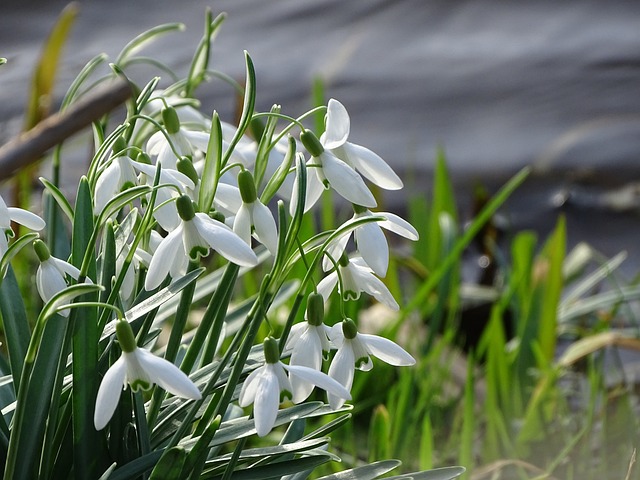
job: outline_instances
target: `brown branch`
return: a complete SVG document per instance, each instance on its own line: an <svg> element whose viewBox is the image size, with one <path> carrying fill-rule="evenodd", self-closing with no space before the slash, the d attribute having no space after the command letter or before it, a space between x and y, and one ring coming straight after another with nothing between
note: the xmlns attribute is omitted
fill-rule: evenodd
<svg viewBox="0 0 640 480"><path fill-rule="evenodd" d="M125 79L117 79L109 84L99 88L93 93L73 104L65 111L53 115L38 123L35 127L0 147L0 181L9 178L22 168L40 159L46 151L65 140L126 101L132 94L131 86Z"/></svg>

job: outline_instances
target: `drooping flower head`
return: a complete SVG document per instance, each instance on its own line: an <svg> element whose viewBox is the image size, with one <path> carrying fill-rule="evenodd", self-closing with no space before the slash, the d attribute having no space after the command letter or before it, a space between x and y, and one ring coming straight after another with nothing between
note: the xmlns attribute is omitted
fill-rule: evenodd
<svg viewBox="0 0 640 480"><path fill-rule="evenodd" d="M196 400L201 398L201 394L195 384L176 366L170 362L154 355L147 350L138 348L131 327L127 321L119 320L116 324L116 334L122 350L122 355L107 371L100 385L97 396L94 417L95 429L100 430L106 426L115 411L122 392L129 384L133 391L149 390L155 383L173 395Z"/></svg>

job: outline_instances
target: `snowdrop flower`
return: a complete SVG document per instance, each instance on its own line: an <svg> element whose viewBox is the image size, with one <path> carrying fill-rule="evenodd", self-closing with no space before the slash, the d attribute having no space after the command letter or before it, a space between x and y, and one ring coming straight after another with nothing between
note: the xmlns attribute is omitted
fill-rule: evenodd
<svg viewBox="0 0 640 480"><path fill-rule="evenodd" d="M263 343L266 363L252 372L245 381L239 394L239 405L244 408L253 403L255 423L257 434L261 437L266 436L271 430L275 423L281 399L291 398L292 386L286 371L293 377L298 377L307 382L326 390L331 395L344 401L352 399L349 392L339 383L320 371L302 366L292 365L286 365L279 360L280 356L277 341L269 336Z"/></svg>
<svg viewBox="0 0 640 480"><path fill-rule="evenodd" d="M33 246L35 251L39 259L40 263L36 273L36 286L41 299L46 303L56 294L68 287L65 275L68 275L78 281L80 274L79 269L65 261L52 256L44 242L40 240L35 240ZM69 314L69 308L58 312L66 318ZM86 278L84 283L92 283L90 279Z"/></svg>
<svg viewBox="0 0 640 480"><path fill-rule="evenodd" d="M181 194L193 194L198 182L198 178L191 161L188 158L184 157L176 162L177 169L165 168L161 167L159 183L167 186L157 189L156 200L153 213L153 217L164 230L171 231L177 228L180 223L180 218L176 209L175 203L172 199L176 198ZM154 180L157 167L148 163L140 162L133 162L133 167L143 175L148 185L152 185Z"/></svg>
<svg viewBox="0 0 640 480"><path fill-rule="evenodd" d="M36 215L26 210L15 207L8 207L0 195L0 258L4 255L8 248L7 233L11 236L13 236L13 232L11 229L11 222L15 222L32 230L39 231L43 229L46 225L43 219Z"/></svg>
<svg viewBox="0 0 640 480"><path fill-rule="evenodd" d="M147 142L146 148L149 154L156 157L156 161L164 166L175 170L178 159L184 156L193 156L197 151L204 152L207 150L209 134L203 131L191 130L182 127L176 111L173 107L167 107L162 110L162 117L166 132L160 131L153 134Z"/></svg>
<svg viewBox="0 0 640 480"><path fill-rule="evenodd" d="M258 199L255 184L251 171L244 170L239 173L238 178L239 189L242 199L242 203L236 214L233 226L233 231L237 234L249 245L251 244L251 235L253 234L259 242L266 246L269 251L272 255L276 254L278 243L278 238L275 220L270 210Z"/></svg>
<svg viewBox="0 0 640 480"><path fill-rule="evenodd" d="M366 371L372 370L373 364L370 357L372 355L393 366L410 366L415 364L415 359L401 347L392 341L380 336L359 333L354 322L350 318L333 326L330 332L330 339L338 349L333 359L328 372L329 376L344 386L347 390L351 389L355 369ZM340 408L345 401L341 398L330 393L328 396L330 405L334 409Z"/></svg>
<svg viewBox="0 0 640 480"><path fill-rule="evenodd" d="M371 295L379 301L394 310L398 310L399 306L388 289L380 279L376 277L373 271L360 256L355 256L350 258L343 254L337 264L337 270L335 270L321 280L317 287L318 292L323 296L326 301L333 290L338 283L338 273L342 281L342 291L339 286L339 292L342 296L344 300L357 300L362 292Z"/></svg>
<svg viewBox="0 0 640 480"><path fill-rule="evenodd" d="M197 400L201 398L201 394L195 384L176 366L163 358L157 357L147 350L138 348L131 327L127 321L119 320L116 324L116 334L122 350L122 355L107 371L98 390L94 415L94 425L97 430L103 429L107 424L113 415L123 390L130 384L133 391L144 390L149 390L153 384L157 384L168 392L181 397Z"/></svg>
<svg viewBox="0 0 640 480"><path fill-rule="evenodd" d="M378 203L360 175L350 166L327 150L311 130L305 130L300 137L301 142L312 156L311 160L307 162L308 171L305 204L305 212L309 210L319 198L322 192L322 188L332 188L341 196L350 202L368 207L375 207ZM291 197L291 208L293 209L297 201L298 193L298 186L296 177Z"/></svg>
<svg viewBox="0 0 640 480"><path fill-rule="evenodd" d="M333 258L339 258L342 254L350 237L353 232L358 251L367 265L371 268L376 275L384 277L387 271L389 260L389 247L382 229L383 228L413 241L418 240L419 236L415 228L408 222L395 214L386 212L372 212L368 209L357 205L353 205L355 213L352 220L375 216L384 217L384 221L365 223L343 235L330 245L326 252ZM331 263L326 256L322 263L325 271L330 269Z"/></svg>
<svg viewBox="0 0 640 480"><path fill-rule="evenodd" d="M326 123L326 130L320 140L325 148L337 157L345 162L369 180L383 189L396 190L403 188L403 183L390 166L379 156L367 148L347 141L350 131L350 119L346 109L338 100L330 99L327 106Z"/></svg>
<svg viewBox="0 0 640 480"><path fill-rule="evenodd" d="M306 321L296 324L292 328L284 349L284 354L291 352L290 364L304 366L320 371L324 354L328 354L331 348L328 335L330 328L324 324L324 300L321 294L312 294L308 296L306 315ZM307 399L313 390L314 385L294 376L291 379L293 403L299 403Z"/></svg>
<svg viewBox="0 0 640 480"><path fill-rule="evenodd" d="M96 183L94 201L94 213L100 213L111 199L123 190L137 183L137 177L134 169L132 165L133 160L127 155L122 153L127 147L125 140L120 136L114 143L112 151L115 156L107 167L102 172L98 178Z"/></svg>
<svg viewBox="0 0 640 480"><path fill-rule="evenodd" d="M202 212L195 213L193 202L188 195L182 195L176 201L176 206L181 219L180 225L163 239L151 259L145 282L145 290L153 290L160 285L168 273L173 279L185 274L190 259L195 260L201 256L207 256L211 247L228 260L242 266L255 266L257 262L257 257L250 247L229 228L223 223L213 219Z"/></svg>

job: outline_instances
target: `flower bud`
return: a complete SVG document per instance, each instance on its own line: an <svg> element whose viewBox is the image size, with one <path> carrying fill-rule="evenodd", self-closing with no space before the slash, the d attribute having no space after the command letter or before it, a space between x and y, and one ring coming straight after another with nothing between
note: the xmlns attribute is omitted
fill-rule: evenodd
<svg viewBox="0 0 640 480"><path fill-rule="evenodd" d="M250 171L246 170L242 170L238 175L238 185L242 199L245 204L250 204L256 201L257 197L257 194L253 177Z"/></svg>
<svg viewBox="0 0 640 480"><path fill-rule="evenodd" d="M174 134L178 132L180 128L180 123L179 118L176 111L174 107L167 107L162 110L162 120L167 132L170 134Z"/></svg>
<svg viewBox="0 0 640 480"><path fill-rule="evenodd" d="M40 262L43 262L47 260L51 257L50 251L46 245L42 240L39 239L34 241L33 246L36 253Z"/></svg>
<svg viewBox="0 0 640 480"><path fill-rule="evenodd" d="M354 322L350 318L346 318L342 323L343 334L346 339L350 339L350 340L354 339L357 335L358 333L357 328Z"/></svg>
<svg viewBox="0 0 640 480"><path fill-rule="evenodd" d="M317 326L322 324L324 320L324 299L322 295L317 293L313 293L309 295L307 302L307 321L310 325Z"/></svg>
<svg viewBox="0 0 640 480"><path fill-rule="evenodd" d="M280 359L280 353L277 341L272 337L266 337L263 343L263 347L265 359L266 363L273 364L278 363Z"/></svg>
<svg viewBox="0 0 640 480"><path fill-rule="evenodd" d="M199 180L198 175L196 171L190 158L188 157L181 157L177 162L177 170L181 173L187 176L191 180L192 180L194 184L197 184Z"/></svg>
<svg viewBox="0 0 640 480"><path fill-rule="evenodd" d="M123 155L124 151L127 147L127 145L126 141L122 136L118 136L114 142L112 148L112 153L115 155Z"/></svg>
<svg viewBox="0 0 640 480"><path fill-rule="evenodd" d="M116 323L116 335L121 347L123 352L130 353L136 350L137 345L133 331L129 323L125 320L118 320Z"/></svg>
<svg viewBox="0 0 640 480"><path fill-rule="evenodd" d="M324 148L317 137L311 130L306 130L300 134L300 139L307 151L314 157L318 157L324 152Z"/></svg>
<svg viewBox="0 0 640 480"><path fill-rule="evenodd" d="M136 161L143 164L152 165L151 160L148 154L144 152L140 151L142 152L139 152L136 158Z"/></svg>
<svg viewBox="0 0 640 480"><path fill-rule="evenodd" d="M192 220L195 216L195 209L193 203L191 199L188 195L181 195L176 201L176 207L179 215L182 220L187 221Z"/></svg>

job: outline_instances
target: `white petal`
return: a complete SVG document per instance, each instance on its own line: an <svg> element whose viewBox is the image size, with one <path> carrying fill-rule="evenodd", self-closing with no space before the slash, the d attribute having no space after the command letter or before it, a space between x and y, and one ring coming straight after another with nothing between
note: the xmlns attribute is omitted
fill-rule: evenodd
<svg viewBox="0 0 640 480"><path fill-rule="evenodd" d="M403 188L403 182L388 164L379 156L370 150L362 146L347 142L341 147L348 158L344 159L369 180L382 188L389 190L397 190Z"/></svg>
<svg viewBox="0 0 640 480"><path fill-rule="evenodd" d="M419 239L419 235L416 229L408 222L402 218L392 213L386 212L376 212L375 215L380 215L386 218L388 220L378 223L379 226L404 237L410 240L415 241Z"/></svg>
<svg viewBox="0 0 640 480"><path fill-rule="evenodd" d="M1 196L0 197L0 227L2 230L10 228L11 224L11 220L9 210Z"/></svg>
<svg viewBox="0 0 640 480"><path fill-rule="evenodd" d="M54 257L50 257L49 259L41 263L36 274L36 281L38 292L45 303L49 301L54 295L65 289L67 285L62 275L51 260Z"/></svg>
<svg viewBox="0 0 640 480"><path fill-rule="evenodd" d="M163 148L165 148L167 144L166 138L163 132L158 131L151 136L147 142L146 149L149 155L153 156L157 156Z"/></svg>
<svg viewBox="0 0 640 480"><path fill-rule="evenodd" d="M322 295L325 302L328 301L329 296L333 291L338 281L338 277L336 272L332 272L320 281L317 287L317 292Z"/></svg>
<svg viewBox="0 0 640 480"><path fill-rule="evenodd" d="M389 260L389 248L384 234L378 224L374 223L367 223L356 229L354 234L358 250L360 254L368 266L379 276L384 277L387 271Z"/></svg>
<svg viewBox="0 0 640 480"><path fill-rule="evenodd" d="M414 358L400 346L388 339L379 336L359 333L358 337L370 353L376 357L391 365L398 366L407 366L414 365L416 362Z"/></svg>
<svg viewBox="0 0 640 480"><path fill-rule="evenodd" d="M307 327L300 336L293 350L290 360L291 365L303 366L317 371L321 370L322 362L322 344L315 328L307 324ZM291 379L293 397L292 399L294 403L299 403L307 399L313 390L314 384L294 375Z"/></svg>
<svg viewBox="0 0 640 480"><path fill-rule="evenodd" d="M343 346L337 352L331 363L329 370L328 375L339 383L348 391L350 391L353 382L355 362L353 351L349 342L344 342ZM328 397L330 405L334 409L340 408L344 403L344 399L340 396L329 393Z"/></svg>
<svg viewBox="0 0 640 480"><path fill-rule="evenodd" d="M252 224L251 214L248 205L243 203L238 210L234 220L233 226L233 230L247 245L251 245L251 238Z"/></svg>
<svg viewBox="0 0 640 480"><path fill-rule="evenodd" d="M264 365L252 371L243 384L242 388L239 395L239 406L244 408L254 402L255 398L258 388L259 384L258 380L263 373L266 367L265 365Z"/></svg>
<svg viewBox="0 0 640 480"><path fill-rule="evenodd" d="M284 365L284 368L293 376L299 377L305 381L318 387L326 391L330 396L334 396L344 400L350 400L351 396L348 389L337 380L322 372L311 368L295 365Z"/></svg>
<svg viewBox="0 0 640 480"><path fill-rule="evenodd" d="M196 226L200 234L209 244L213 248L228 260L241 266L246 266L251 267L256 265L258 261L256 256L252 249L228 227L220 222L215 221L203 213L197 213L195 218L192 220Z"/></svg>
<svg viewBox="0 0 640 480"><path fill-rule="evenodd" d="M324 186L318 175L320 168L313 167L311 168L307 168L307 175L306 190L304 210L305 213L313 207L320 197L324 190ZM291 198L290 205L290 213L292 217L295 213L299 191L297 176L294 179L290 197Z"/></svg>
<svg viewBox="0 0 640 480"><path fill-rule="evenodd" d="M330 99L327 106L326 123L326 129L323 140L323 144L325 148L330 149L336 148L344 144L349 136L350 128L350 119L346 108L338 101L334 99Z"/></svg>
<svg viewBox="0 0 640 480"><path fill-rule="evenodd" d="M272 364L268 364L264 373L259 377L256 395L254 402L254 413L256 430L259 437L265 437L272 429L276 419L279 405L280 392L278 379L272 369Z"/></svg>
<svg viewBox="0 0 640 480"><path fill-rule="evenodd" d="M46 225L45 221L37 215L26 210L20 208L12 207L7 207L9 214L10 219L32 230L39 231L43 229Z"/></svg>
<svg viewBox="0 0 640 480"><path fill-rule="evenodd" d="M371 272L367 271L367 269L354 263L350 263L348 267L350 272L357 283L361 290L373 296L380 302L386 305L393 310L399 310L399 306L386 286L386 285Z"/></svg>
<svg viewBox="0 0 640 480"><path fill-rule="evenodd" d="M49 259L56 267L60 271L70 276L77 281L80 275L80 271L78 268L71 264L55 257L50 257ZM92 283L90 279L87 278L85 283Z"/></svg>
<svg viewBox="0 0 640 480"><path fill-rule="evenodd" d="M288 376L284 369L285 365L281 362L276 363L271 367L278 380L280 396L280 399L282 399L284 394L285 398L291 399L292 395L292 386Z"/></svg>
<svg viewBox="0 0 640 480"><path fill-rule="evenodd" d="M322 267L324 271L328 271L334 267L334 263L329 259L329 256L337 262L341 256L345 249L349 239L351 235L351 231L350 231L338 237L330 244L326 250L326 254L323 258Z"/></svg>
<svg viewBox="0 0 640 480"><path fill-rule="evenodd" d="M259 242L266 246L269 251L272 255L276 255L278 244L278 237L276 224L273 216L268 207L267 207L258 200L253 203L253 224L255 228L255 234Z"/></svg>
<svg viewBox="0 0 640 480"><path fill-rule="evenodd" d="M96 183L94 201L94 212L99 213L104 209L106 205L114 196L119 190L118 186L120 181L120 164L114 160L102 173L98 178Z"/></svg>
<svg viewBox="0 0 640 480"><path fill-rule="evenodd" d="M239 188L235 186L224 183L218 183L214 199L215 203L229 214L235 215L243 204Z"/></svg>
<svg viewBox="0 0 640 480"><path fill-rule="evenodd" d="M94 416L94 425L97 430L103 429L107 424L113 415L118 403L124 385L126 372L125 367L125 361L122 355L107 371L100 385L97 395Z"/></svg>
<svg viewBox="0 0 640 480"><path fill-rule="evenodd" d="M325 152L321 155L322 167L323 172L333 189L344 198L353 203L367 207L376 207L376 200L358 173L343 161L331 154Z"/></svg>
<svg viewBox="0 0 640 480"><path fill-rule="evenodd" d="M149 351L142 349L137 349L136 351L140 365L147 372L149 379L160 386L168 392L181 397L197 400L201 398L201 394L196 386L185 373L180 370L177 366L163 358L155 356Z"/></svg>
<svg viewBox="0 0 640 480"><path fill-rule="evenodd" d="M169 272L173 261L178 255L185 256L181 250L182 244L182 228L178 227L163 239L152 257L145 281L145 289L149 291L155 289L162 283Z"/></svg>
<svg viewBox="0 0 640 480"><path fill-rule="evenodd" d="M292 326L289 334L287 338L283 352L285 355L291 352L300 337L307 328L307 322L301 322Z"/></svg>

